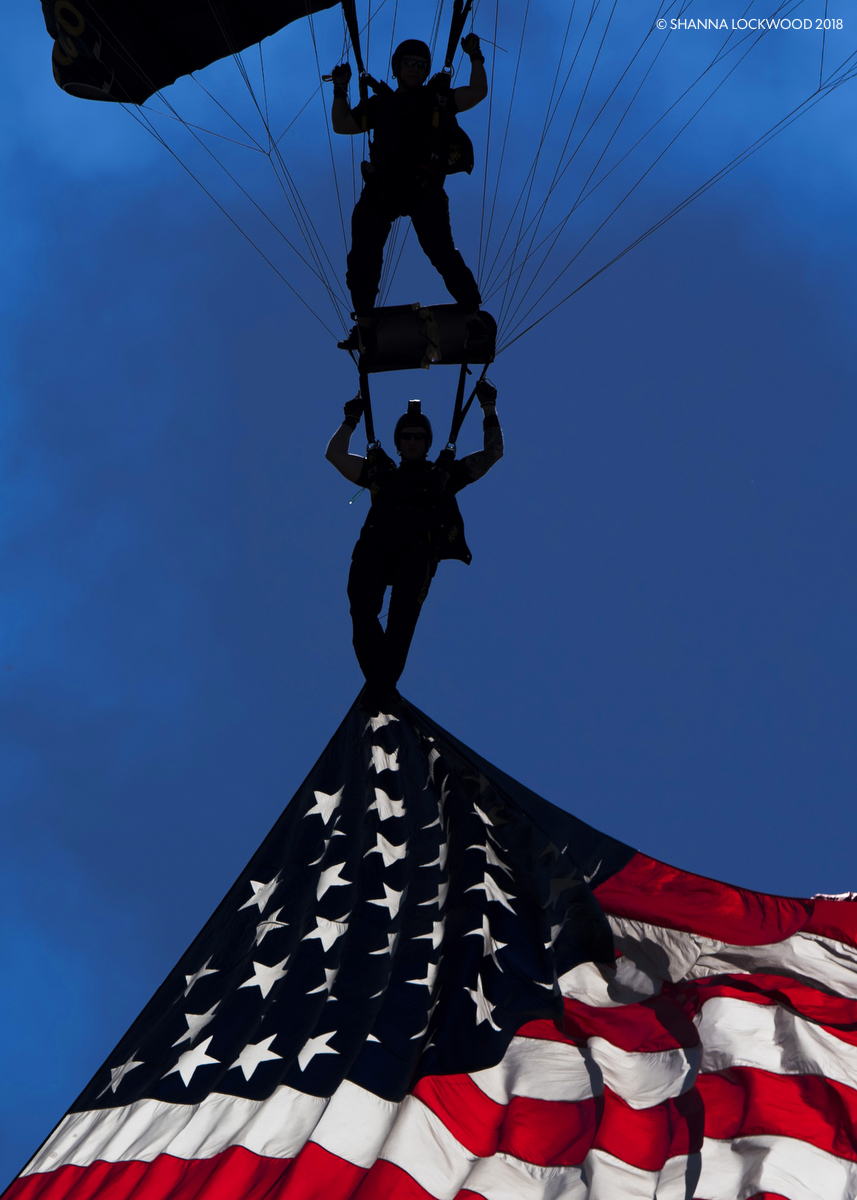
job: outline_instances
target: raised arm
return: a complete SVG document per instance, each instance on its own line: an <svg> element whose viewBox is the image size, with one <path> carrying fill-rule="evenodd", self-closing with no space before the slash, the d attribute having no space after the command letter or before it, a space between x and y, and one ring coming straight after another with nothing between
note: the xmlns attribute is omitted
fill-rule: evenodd
<svg viewBox="0 0 857 1200"><path fill-rule="evenodd" d="M334 68L330 77L333 83L333 98L331 112L331 122L333 130L336 134L355 135L362 133L360 126L353 116L348 100L347 88L351 77L351 69L350 64L346 63Z"/></svg>
<svg viewBox="0 0 857 1200"><path fill-rule="evenodd" d="M484 379L477 384L477 396L483 412L483 449L464 457L460 462L471 482L481 478L503 456L504 448L502 432L496 412L496 402L497 390L488 380Z"/></svg>
<svg viewBox="0 0 857 1200"><path fill-rule="evenodd" d="M326 458L348 481L358 483L365 460L362 456L350 454L349 449L351 437L359 422L363 406L359 397L346 403L344 410L345 415L342 424L329 441L325 454Z"/></svg>
<svg viewBox="0 0 857 1200"><path fill-rule="evenodd" d="M465 53L469 56L471 64L470 80L468 84L455 88L453 92L457 112L461 112L473 107L486 98L488 94L488 85L484 62L484 56L481 51L479 36L472 33L462 39L461 45Z"/></svg>

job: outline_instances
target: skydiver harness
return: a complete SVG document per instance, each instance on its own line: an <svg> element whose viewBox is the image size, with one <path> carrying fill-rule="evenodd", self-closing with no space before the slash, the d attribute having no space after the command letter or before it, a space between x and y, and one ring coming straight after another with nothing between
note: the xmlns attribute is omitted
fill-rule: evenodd
<svg viewBox="0 0 857 1200"><path fill-rule="evenodd" d="M497 328L493 317L484 310L469 318L454 304L425 307L417 304L375 308L372 320L374 350L356 357L368 447L366 460L380 444L375 435L368 377L371 372L429 366L439 362L461 366L447 447L437 457L450 464L454 461L457 437L476 394L475 385L465 403L464 398L469 363L482 365L481 381L494 358ZM428 135L428 158L424 183L433 177L474 170L473 143L459 125L450 105L452 66L455 50L474 0L454 0L443 70L429 81L436 94ZM368 101L369 76L362 58L355 0L341 0L358 71L360 103ZM364 178L373 171L372 164L362 163ZM381 84L378 92L394 94L388 84Z"/></svg>

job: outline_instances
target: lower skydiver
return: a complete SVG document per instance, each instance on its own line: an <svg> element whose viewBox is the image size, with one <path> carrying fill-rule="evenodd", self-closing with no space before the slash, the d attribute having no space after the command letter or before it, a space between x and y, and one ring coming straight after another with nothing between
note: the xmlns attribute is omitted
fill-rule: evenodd
<svg viewBox="0 0 857 1200"><path fill-rule="evenodd" d="M464 538L464 527L455 494L483 476L503 455L503 438L496 410L496 389L485 379L476 384L476 393L483 412L483 449L456 461L451 450L442 452L434 463L427 457L432 441L432 425L415 400L395 425L394 443L401 460L398 465L376 444L370 448L366 458L349 453L350 440L363 412L360 398L347 402L343 423L330 440L325 456L347 480L370 489L371 507L353 552L348 587L355 654L366 681L362 702L368 711L390 711L398 701L396 685L402 672L422 606L440 560L454 558L469 564L472 556ZM386 630L379 621L387 586L391 587Z"/></svg>

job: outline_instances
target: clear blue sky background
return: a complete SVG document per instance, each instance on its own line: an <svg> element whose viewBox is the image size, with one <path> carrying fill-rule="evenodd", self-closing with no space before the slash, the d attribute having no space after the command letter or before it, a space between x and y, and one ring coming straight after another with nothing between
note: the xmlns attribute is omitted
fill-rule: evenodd
<svg viewBox="0 0 857 1200"><path fill-rule="evenodd" d="M323 459L323 448L356 384L348 359L167 154L120 110L66 99L50 81L48 44L35 1L8 14L2 93L4 284L2 295L3 572L0 674L0 943L5 983L0 993L0 1183L16 1172L65 1110L201 926L325 745L359 688L344 591L349 555L366 507ZM502 464L463 498L474 564L442 566L425 609L401 690L469 745L558 805L658 858L755 889L801 895L857 889L853 840L855 765L855 214L854 85L842 88L503 355L493 371L508 449ZM683 139L611 226L619 249L816 86L821 35L804 33L772 46L722 97L707 125ZM291 154L309 205L334 226L322 111L316 103ZM421 395L442 429L453 380L439 371L377 381L381 437L410 395ZM450 181L458 241L471 259L478 218L477 177ZM392 300L446 299L414 256L393 282ZM535 118L535 70L521 92L515 132L525 138ZM700 53L700 33L671 34L677 72ZM836 62L854 50L855 29L827 42ZM463 451L480 444L476 419L459 441ZM545 31L562 5L544 5ZM341 271L342 235L330 251Z"/></svg>

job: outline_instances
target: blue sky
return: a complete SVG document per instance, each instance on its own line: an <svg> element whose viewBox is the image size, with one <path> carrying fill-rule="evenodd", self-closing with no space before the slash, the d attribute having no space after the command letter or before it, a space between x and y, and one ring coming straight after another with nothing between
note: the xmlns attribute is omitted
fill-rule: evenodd
<svg viewBox="0 0 857 1200"><path fill-rule="evenodd" d="M163 149L121 110L65 98L49 79L49 47L36 3L9 15L17 55L3 78L5 285L2 296L3 568L0 721L3 991L0 1173L11 1177L63 1113L202 924L325 745L362 683L351 650L344 580L366 505L323 459L323 448L355 386L353 369L323 329ZM474 564L444 564L431 589L401 690L462 740L555 803L658 858L753 888L799 895L855 889L851 836L854 802L855 274L853 84L840 89L508 350L493 368L508 451L501 465L462 498ZM608 226L597 268L815 87L820 41L803 32L763 44ZM340 272L344 255L319 97L296 126L287 154ZM383 440L407 397L419 395L442 430L454 383L439 369L376 381L377 422ZM543 5L509 138L517 154L539 122L538 76L564 5ZM272 46L271 98L286 111L318 84L314 64L287 35ZM638 120L669 105L670 90L711 51L701 32L676 32ZM465 257L475 260L482 195L476 173L450 181L454 226ZM390 300L445 299L442 287L407 246ZM255 164L246 175L276 217L282 202ZM635 32L619 24L604 67L615 71ZM318 20L320 53L337 57L342 30ZM465 122L484 157L486 113L477 109ZM347 215L351 144L336 145ZM843 60L856 45L847 28L825 50ZM255 232L264 226L233 196L223 202ZM283 258L276 261L308 298L313 289ZM459 439L464 452L480 444L476 420ZM560 244L557 262L580 235L575 226Z"/></svg>

